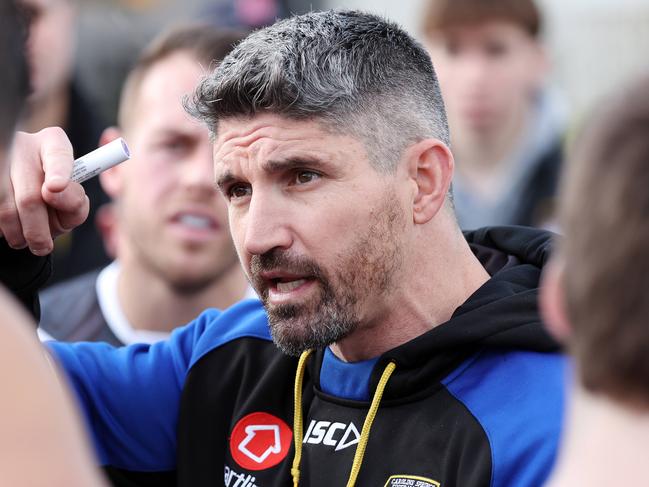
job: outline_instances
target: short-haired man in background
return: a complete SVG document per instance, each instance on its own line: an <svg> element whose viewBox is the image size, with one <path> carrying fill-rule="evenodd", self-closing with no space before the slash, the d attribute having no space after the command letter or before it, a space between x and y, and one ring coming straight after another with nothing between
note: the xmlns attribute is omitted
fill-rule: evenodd
<svg viewBox="0 0 649 487"><path fill-rule="evenodd" d="M532 0L428 0L422 23L422 35L434 61L448 112L457 171L454 177L454 199L457 216L461 227L467 229L496 224L541 225L550 223L554 210L554 201L562 157L562 138L564 118L555 99L544 85L548 62L540 38L542 23L541 13Z"/></svg>
<svg viewBox="0 0 649 487"><path fill-rule="evenodd" d="M32 330L33 325L24 308L0 285L0 387L2 391L0 402L0 485L13 486L45 486L98 487L104 484L92 466L87 440L82 433L80 421L73 413L71 398L60 386L55 373L39 345ZM0 219L4 217L4 199L11 196L8 173L7 155L11 148L15 127L28 92L28 77L25 56L25 34L24 25L14 0L3 0L0 4L0 122ZM27 289L35 283L22 277L40 277L48 273L47 267L30 268L28 260L20 260L20 254L7 246L4 238L0 237L0 282L12 281L12 291L23 297L29 294ZM81 188L70 185L67 194L61 194L56 184L52 188L59 198L59 216L63 217L71 196L83 194ZM77 223L83 220L88 208L75 208L69 216ZM32 301L28 300L24 303L31 307ZM8 260L16 266L10 268Z"/></svg>
<svg viewBox="0 0 649 487"><path fill-rule="evenodd" d="M208 307L225 308L244 298L253 296L238 260L229 231L226 206L213 184L213 157L207 128L186 113L182 103L183 97L191 94L206 71L225 56L243 35L209 26L189 26L172 30L162 35L147 48L127 79L120 102L119 127L107 128L102 137L104 143L122 135L128 142L133 159L102 174L101 181L106 192L114 198L115 234L117 260L107 267L46 289L41 295L42 315L40 329L55 339L69 341L104 341L115 345L139 342L152 342L165 338L174 327L188 322Z"/></svg>
<svg viewBox="0 0 649 487"><path fill-rule="evenodd" d="M605 104L575 144L562 188L559 214L564 236L559 242L557 255L545 275L542 301L545 317L552 330L567 343L575 359L575 367L570 408L557 469L549 486L558 487L595 485L649 485L649 467L646 456L649 440L649 303L647 296L649 285L649 124L649 77L645 77Z"/></svg>
<svg viewBox="0 0 649 487"><path fill-rule="evenodd" d="M214 132L215 179L228 204L230 227L241 264L263 302L248 299L222 312L211 309L161 343L116 348L94 343L50 343L51 350L66 369L89 415L101 460L121 485L182 485L273 486L390 485L537 486L543 483L553 463L561 421L563 359L540 323L536 301L538 279L548 253L549 234L531 229L492 228L464 236L457 224L448 195L454 167L444 109L434 70L427 52L398 26L373 15L347 11L328 11L297 16L251 34L235 48L199 87L192 107ZM24 135L24 158L14 163L39 175L41 144L64 144L54 131L46 141Z"/></svg>

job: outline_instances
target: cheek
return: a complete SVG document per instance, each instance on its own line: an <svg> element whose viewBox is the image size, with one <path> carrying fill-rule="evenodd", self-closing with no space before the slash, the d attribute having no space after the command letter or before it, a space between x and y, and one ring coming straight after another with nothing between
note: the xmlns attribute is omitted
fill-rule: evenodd
<svg viewBox="0 0 649 487"><path fill-rule="evenodd" d="M245 269L247 269L249 261L243 250L244 239L245 235L245 228L244 223L240 217L235 213L233 209L227 209L227 222L235 249Z"/></svg>
<svg viewBox="0 0 649 487"><path fill-rule="evenodd" d="M452 93L455 91L456 83L458 79L456 63L450 60L435 62L436 75L437 74L440 87L444 95Z"/></svg>
<svg viewBox="0 0 649 487"><path fill-rule="evenodd" d="M165 206L165 200L169 199L173 195L175 183L173 175L168 172L163 171L157 172L150 169L144 170L138 168L138 170L131 171L125 177L124 195L123 197L128 203L129 209L132 213L140 210L150 212L152 211L156 212Z"/></svg>
<svg viewBox="0 0 649 487"><path fill-rule="evenodd" d="M530 97L533 91L525 73L509 73L502 82L503 90L495 96L495 100L497 100L499 105L503 110L507 109L516 110L527 105L530 101Z"/></svg>
<svg viewBox="0 0 649 487"><path fill-rule="evenodd" d="M513 51L501 59L494 62L492 72L493 77L503 88L517 92L527 91L538 68L530 59L530 53L526 52Z"/></svg>
<svg viewBox="0 0 649 487"><path fill-rule="evenodd" d="M70 68L73 56L74 44L74 39L70 33L74 32L74 25L66 18L58 18L61 16L57 16L52 18L44 19L30 34L34 49L35 61L42 65L48 66L48 72L66 73Z"/></svg>
<svg viewBox="0 0 649 487"><path fill-rule="evenodd" d="M215 197L215 202L214 206L216 211L216 214L220 222L222 222L229 227L229 214L227 204L224 199L222 195L217 191Z"/></svg>
<svg viewBox="0 0 649 487"><path fill-rule="evenodd" d="M172 163L153 160L151 161L145 161L134 170L133 179L139 183L141 190L159 197L164 195L164 193L171 193L178 184L179 179L181 175L180 173L179 166Z"/></svg>
<svg viewBox="0 0 649 487"><path fill-rule="evenodd" d="M332 261L345 254L358 235L363 230L358 226L364 226L369 220L368 212L370 197L365 198L356 198L352 201L344 198L340 198L330 205L318 205L319 212L309 215L304 213L294 224L298 240L305 247L305 251L322 264L326 261Z"/></svg>

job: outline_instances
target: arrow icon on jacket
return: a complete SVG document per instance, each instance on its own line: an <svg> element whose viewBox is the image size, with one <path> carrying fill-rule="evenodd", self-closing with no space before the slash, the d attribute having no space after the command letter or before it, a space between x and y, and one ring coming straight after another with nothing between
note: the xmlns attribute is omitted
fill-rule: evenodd
<svg viewBox="0 0 649 487"><path fill-rule="evenodd" d="M274 453L280 453L281 449L280 430L279 425L249 425L244 430L247 436L241 442L238 446L238 450L254 461L260 464L270 455Z"/></svg>

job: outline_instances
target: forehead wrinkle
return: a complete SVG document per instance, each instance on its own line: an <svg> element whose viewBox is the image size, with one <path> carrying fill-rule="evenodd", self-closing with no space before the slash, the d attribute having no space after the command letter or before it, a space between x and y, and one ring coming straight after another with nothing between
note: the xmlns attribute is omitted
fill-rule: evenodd
<svg viewBox="0 0 649 487"><path fill-rule="evenodd" d="M219 165L228 166L239 164L245 161L249 161L256 158L261 149L257 146L255 146L255 142L265 137L260 137L247 144L242 144L234 143L222 145L218 150L214 152L215 170Z"/></svg>
<svg viewBox="0 0 649 487"><path fill-rule="evenodd" d="M322 135L333 135L323 130L319 125L303 121L296 127L293 121L274 118L269 120L265 117L261 120L238 118L228 120L226 130L220 130L214 146L215 182L228 182L241 176L240 171L254 160L257 160L259 169L267 173L285 170L290 166L294 168L305 165L332 166L334 155L314 148L320 146ZM339 152L340 147L335 152Z"/></svg>
<svg viewBox="0 0 649 487"><path fill-rule="evenodd" d="M301 138L306 133L315 137L322 135L322 133L312 133L315 131L322 131L322 127L315 122L299 122L300 136L292 137L295 127L295 121L275 116L270 120L265 116L261 116L261 119L256 118L234 118L221 122L221 124L230 122L238 125L228 130L231 134L221 137L224 131L220 129L217 139L220 143L224 145L234 139L244 139L236 145L244 145L252 143L258 138L267 137L282 141L292 140L294 138Z"/></svg>
<svg viewBox="0 0 649 487"><path fill-rule="evenodd" d="M214 151L214 171L216 180L218 181L219 168L223 168L222 170L223 174L232 174L230 167L233 161L244 159L248 158L247 157L245 149L236 147L232 151L227 153L223 157L218 157L221 151Z"/></svg>
<svg viewBox="0 0 649 487"><path fill-rule="evenodd" d="M242 132L235 131L222 139L216 141L215 148L218 147L214 154L220 155L219 162L224 163L229 159L249 159L260 158L264 160L268 158L278 148L281 143L285 143L293 141L304 141L304 134L294 135L289 131L284 131L280 130L272 133L274 126L270 124L265 124Z"/></svg>
<svg viewBox="0 0 649 487"><path fill-rule="evenodd" d="M243 133L235 131L223 138L215 141L214 145L216 149L215 156L219 154L223 156L219 160L225 163L225 159L238 158L248 158L256 155L259 150L259 147L254 147L256 142L269 136L261 132L260 134L257 130L251 130Z"/></svg>
<svg viewBox="0 0 649 487"><path fill-rule="evenodd" d="M271 129L275 126L267 121L263 123L258 121L255 123L247 123L241 126L226 131L230 133L222 137L223 131L221 130L219 135L217 138L222 145L233 143L238 146L246 146L251 144L259 138L270 136L266 133L266 129Z"/></svg>

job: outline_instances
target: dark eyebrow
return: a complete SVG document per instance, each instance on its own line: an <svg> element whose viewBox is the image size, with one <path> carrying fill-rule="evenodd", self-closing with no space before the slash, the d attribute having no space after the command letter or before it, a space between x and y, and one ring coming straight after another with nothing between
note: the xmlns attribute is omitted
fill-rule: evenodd
<svg viewBox="0 0 649 487"><path fill-rule="evenodd" d="M299 157L291 157L281 160L270 160L264 163L263 167L265 171L273 173L303 168L311 168L316 169L320 168L325 169L333 167L328 161L315 157L307 157L301 156Z"/></svg>
<svg viewBox="0 0 649 487"><path fill-rule="evenodd" d="M263 165L264 172L277 173L301 168L326 169L332 170L333 166L328 161L315 157L292 157L281 160L274 160L266 161ZM227 171L215 179L215 186L221 190L230 183L239 180L231 171Z"/></svg>
<svg viewBox="0 0 649 487"><path fill-rule="evenodd" d="M230 183L236 180L237 179L232 173L228 171L216 178L215 183L215 187L221 191L223 192L223 188Z"/></svg>
<svg viewBox="0 0 649 487"><path fill-rule="evenodd" d="M171 137L176 138L185 138L190 139L195 138L195 134L192 133L185 130L179 130L173 127L166 127L164 126L157 129L156 137L161 138Z"/></svg>

